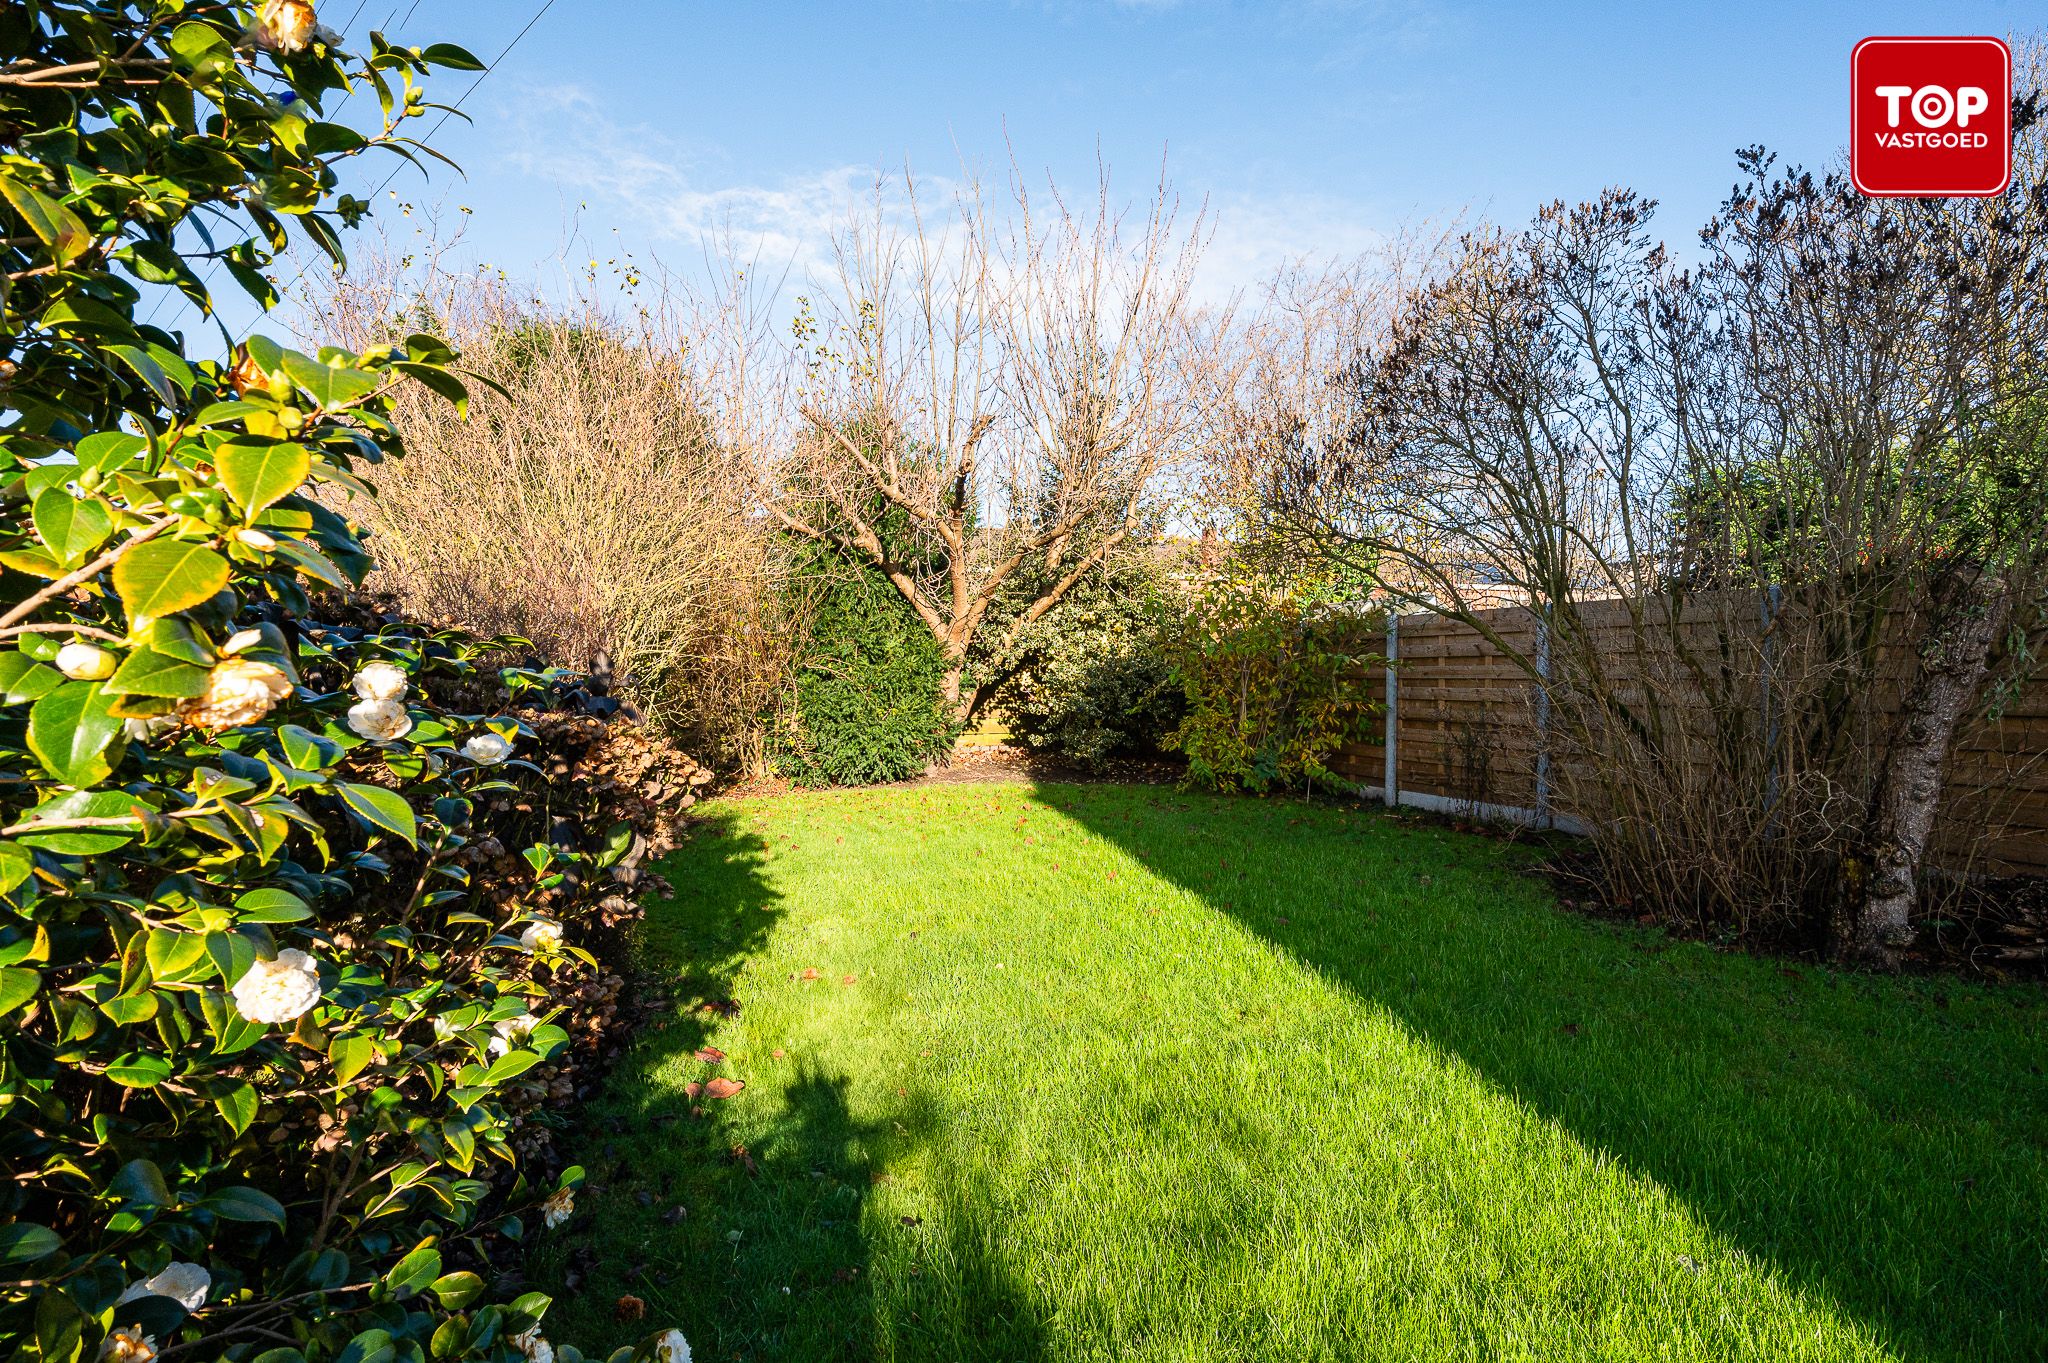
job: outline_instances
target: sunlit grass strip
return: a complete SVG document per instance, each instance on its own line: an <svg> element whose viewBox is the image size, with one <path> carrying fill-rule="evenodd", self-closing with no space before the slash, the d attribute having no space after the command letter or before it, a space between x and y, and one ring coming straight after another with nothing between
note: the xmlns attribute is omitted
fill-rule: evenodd
<svg viewBox="0 0 2048 1363"><path fill-rule="evenodd" d="M2037 992L1836 976L1592 923L1556 909L1519 849L1365 813L1183 796L1153 788L987 786L828 794L732 805L670 865L678 900L650 924L649 959L690 964L677 1021L641 1044L585 1138L599 1192L579 1230L595 1261L569 1339L602 1343L615 1297L637 1294L720 1358L1371 1359L2026 1358L2048 1346L2039 1214L2048 1186ZM681 1086L718 1072L748 1081L745 1093L693 1121ZM744 1005L731 1021L682 1008L729 992ZM716 1066L690 1056L706 1037L728 1057Z"/></svg>

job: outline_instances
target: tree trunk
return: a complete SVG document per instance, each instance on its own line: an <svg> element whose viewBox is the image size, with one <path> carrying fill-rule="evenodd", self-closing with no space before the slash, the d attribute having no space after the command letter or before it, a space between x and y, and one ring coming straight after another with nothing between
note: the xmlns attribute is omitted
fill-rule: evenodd
<svg viewBox="0 0 2048 1363"><path fill-rule="evenodd" d="M1838 927L1838 950L1847 958L1896 969L1901 949L1912 940L1910 912L1915 901L1923 857L1942 804L1946 770L1958 726L1979 695L1991 655L2011 616L2011 592L2005 580L1987 571L1961 584L1947 603L1940 603L1923 643L1922 666L1902 700L1897 736L1886 758L1877 788L1865 886L1847 922Z"/></svg>
<svg viewBox="0 0 2048 1363"><path fill-rule="evenodd" d="M971 717L971 708L974 697L972 692L963 698L962 687L965 665L964 661L954 661L949 664L942 678L941 687L942 699L958 721L965 724Z"/></svg>

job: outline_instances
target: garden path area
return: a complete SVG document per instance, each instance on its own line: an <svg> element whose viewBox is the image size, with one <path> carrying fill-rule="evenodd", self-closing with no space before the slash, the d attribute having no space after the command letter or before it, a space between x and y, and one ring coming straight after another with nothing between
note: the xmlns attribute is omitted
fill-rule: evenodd
<svg viewBox="0 0 2048 1363"><path fill-rule="evenodd" d="M2041 1071L2048 997L2037 988L1847 975L1734 954L1560 911L1525 848L1368 811L1191 795L1156 786L919 786L718 803L665 870L677 894L649 911L645 967L679 970L672 1013L649 1028L567 1144L591 1170L579 1216L540 1254L544 1286L571 1286L549 1321L587 1350L640 1329L611 1320L623 1294L682 1324L704 1360L2022 1359L2048 1354L2048 1083ZM719 1075L747 1086L722 1102L685 1089Z"/></svg>

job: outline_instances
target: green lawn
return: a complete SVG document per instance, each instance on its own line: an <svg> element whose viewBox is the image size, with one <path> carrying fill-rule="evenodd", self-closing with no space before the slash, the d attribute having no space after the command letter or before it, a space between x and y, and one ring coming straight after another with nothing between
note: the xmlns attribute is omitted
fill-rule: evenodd
<svg viewBox="0 0 2048 1363"><path fill-rule="evenodd" d="M2048 1356L2048 998L2040 989L1854 976L1724 953L1560 911L1522 849L1377 814L1126 787L977 785L824 794L720 804L666 868L678 894L649 915L646 966L676 976L674 1018L642 1038L603 1102L560 1137L591 1169L579 1216L537 1255L543 1280L579 1268L546 1333L590 1350L639 1333L610 1320L622 1292L646 1299L650 1323L681 1324L704 1360L2037 1359ZM747 1081L744 1093L694 1118L682 1085L718 1073ZM731 995L743 1010L725 1021L692 1005Z"/></svg>

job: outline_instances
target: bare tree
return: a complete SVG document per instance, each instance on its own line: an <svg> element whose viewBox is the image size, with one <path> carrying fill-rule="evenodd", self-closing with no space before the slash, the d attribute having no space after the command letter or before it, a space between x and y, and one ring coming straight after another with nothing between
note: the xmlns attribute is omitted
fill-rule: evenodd
<svg viewBox="0 0 2048 1363"><path fill-rule="evenodd" d="M371 585L397 593L415 612L529 637L570 666L611 672L631 699L721 760L756 769L763 763L760 718L786 675L790 616L804 609L774 537L757 511L755 465L717 427L735 378L710 360L747 349L697 343L724 328L759 328L721 293L708 306L674 296L653 281L629 297L639 306L603 306L587 296L551 305L490 274L446 268L444 245L430 235L409 255L373 252L314 296L319 330L362 350L428 324L459 348L463 364L490 381L472 385L465 413L429 395L403 399L394 414L408 454L374 474L375 496L345 503L374 532L382 567Z"/></svg>
<svg viewBox="0 0 2048 1363"><path fill-rule="evenodd" d="M970 182L938 221L908 179L902 217L881 191L837 241L827 287L804 300L797 328L799 376L786 387L796 418L768 459L770 513L783 528L883 574L922 620L948 658L944 697L964 721L986 702L998 678L967 678L969 655L1001 592L1029 582L1029 603L1005 617L996 654L1144 527L1163 473L1184 447L1192 406L1180 363L1195 314L1189 293L1201 232L1179 226L1175 201L1165 187L1135 213L1115 206L1105 179L1088 211L1078 211L1056 193L1037 197L1016 178L1000 219Z"/></svg>
<svg viewBox="0 0 2048 1363"><path fill-rule="evenodd" d="M1188 371L1198 387L1200 422L1189 499L1209 541L1242 552L1260 543L1273 477L1307 449L1326 448L1346 437L1354 418L1356 392L1346 380L1383 344L1410 290L1436 273L1451 242L1451 230L1427 224L1396 235L1374 252L1347 260L1287 262L1263 279L1244 309L1206 318L1199 362Z"/></svg>
<svg viewBox="0 0 2048 1363"><path fill-rule="evenodd" d="M2032 97L2018 104L2015 187L1990 202L1876 201L1860 198L1841 175L1776 174L1761 152L1744 155L1747 179L1704 235L1706 264L1680 271L1649 234L1650 205L1621 190L1578 208L1550 205L1526 231L1468 234L1440 277L1411 292L1390 335L1348 375L1352 423L1344 439L1305 444L1272 483L1279 531L1368 572L1395 598L1463 620L1521 665L1547 709L1612 878L1629 894L1703 921L1828 923L1843 955L1894 961L1945 799L1944 771L1958 731L1996 695L1998 674L2028 670L2048 602L2048 419L2048 288L2040 127ZM1543 648L1518 647L1484 610L1506 587L1530 606Z"/></svg>

